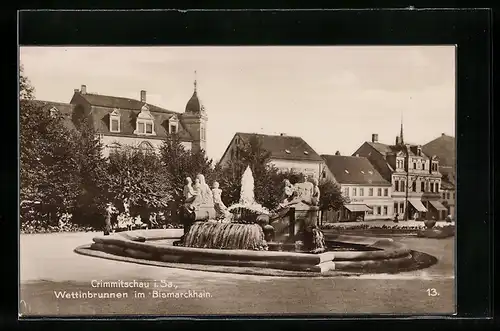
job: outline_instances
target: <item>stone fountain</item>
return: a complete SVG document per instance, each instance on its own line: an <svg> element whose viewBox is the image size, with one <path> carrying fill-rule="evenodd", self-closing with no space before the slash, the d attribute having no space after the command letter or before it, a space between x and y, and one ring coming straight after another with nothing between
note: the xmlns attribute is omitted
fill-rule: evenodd
<svg viewBox="0 0 500 331"><path fill-rule="evenodd" d="M284 184L284 200L275 210L268 210L256 202L254 195L254 179L251 171L248 167L242 177L240 201L226 209L221 199L222 192L215 182L212 190L206 185L204 175L198 175L193 184L191 179L186 179L184 190L185 202L181 212L184 229L134 230L93 238L93 244L76 247L75 252L86 255L123 261L199 270L203 270L209 265L225 267L210 270L234 272L251 272L276 274L267 270L280 270L281 275L294 275L293 272L324 273L337 270L371 272L392 272L417 265L421 268L435 260L423 264L416 260L417 256L407 247L390 239L372 237L329 234L326 244L324 236L317 226L319 193L317 182L312 183L304 182L293 185L287 180Z"/></svg>
<svg viewBox="0 0 500 331"><path fill-rule="evenodd" d="M200 193L194 193L196 197L191 204L185 206L183 223L185 227L185 234L177 245L198 248L268 250L270 245L274 249L278 249L284 244L295 244L295 251L317 253L323 252L325 248L323 236L317 225L319 209L314 203L315 185L309 182L297 183L288 193L287 199L275 211L270 211L255 201L254 190L254 180L251 168L247 167L242 177L239 202L227 208L226 216L221 220L210 219L209 216L215 214L213 197L206 200L199 199ZM198 213L202 209L205 213ZM209 208L214 208L213 213Z"/></svg>

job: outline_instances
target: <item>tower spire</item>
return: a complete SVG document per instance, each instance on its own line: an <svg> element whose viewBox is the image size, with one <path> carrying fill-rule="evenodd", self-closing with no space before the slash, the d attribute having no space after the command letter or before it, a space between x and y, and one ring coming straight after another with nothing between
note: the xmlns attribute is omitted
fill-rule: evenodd
<svg viewBox="0 0 500 331"><path fill-rule="evenodd" d="M197 72L195 69L194 74L195 77L194 82L194 92L197 92Z"/></svg>
<svg viewBox="0 0 500 331"><path fill-rule="evenodd" d="M400 140L401 144L404 144L403 131L403 110L401 110L401 121L400 136Z"/></svg>

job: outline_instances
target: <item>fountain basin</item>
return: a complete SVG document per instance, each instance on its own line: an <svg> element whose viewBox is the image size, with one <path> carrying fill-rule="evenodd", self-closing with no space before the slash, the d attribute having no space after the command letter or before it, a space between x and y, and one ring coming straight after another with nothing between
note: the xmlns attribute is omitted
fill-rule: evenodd
<svg viewBox="0 0 500 331"><path fill-rule="evenodd" d="M178 229L162 230L139 230L95 237L92 244L79 247L74 252L86 255L110 258L118 260L132 260L139 263L151 262L155 265L165 263L169 266L201 265L227 267L231 267L235 269L254 268L265 270L288 271L311 274L323 274L334 271L349 271L362 272L368 270L372 272L386 268L393 268L403 267L412 263L412 251L403 245L395 242L391 239L356 236L326 236L327 248L341 247L345 250L333 250L318 254L287 251L282 245L282 251L271 250L267 251L198 248L174 246L173 242L183 234ZM269 243L270 248L279 246L279 244Z"/></svg>

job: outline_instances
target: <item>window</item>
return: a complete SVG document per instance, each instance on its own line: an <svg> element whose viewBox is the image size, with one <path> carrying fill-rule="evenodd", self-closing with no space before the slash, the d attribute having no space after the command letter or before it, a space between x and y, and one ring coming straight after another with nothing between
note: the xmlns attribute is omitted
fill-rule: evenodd
<svg viewBox="0 0 500 331"><path fill-rule="evenodd" d="M175 125L170 125L170 133L173 134L177 133L177 126Z"/></svg>
<svg viewBox="0 0 500 331"><path fill-rule="evenodd" d="M406 188L406 185L404 181L401 181L401 191L403 191L404 192Z"/></svg>
<svg viewBox="0 0 500 331"><path fill-rule="evenodd" d="M447 193L443 192L442 197L444 199L446 199L446 194Z"/></svg>
<svg viewBox="0 0 500 331"><path fill-rule="evenodd" d="M117 119L111 119L111 132L117 132L121 131L119 129L119 120Z"/></svg>
<svg viewBox="0 0 500 331"><path fill-rule="evenodd" d="M120 114L116 108L109 116L110 118L110 125L109 123L110 132L120 132Z"/></svg>
<svg viewBox="0 0 500 331"><path fill-rule="evenodd" d="M400 205L400 213L403 214L404 214L404 203L403 201Z"/></svg>
<svg viewBox="0 0 500 331"><path fill-rule="evenodd" d="M422 164L422 169L425 170L426 163L424 161Z"/></svg>
<svg viewBox="0 0 500 331"><path fill-rule="evenodd" d="M146 123L146 133L148 134L152 134L153 130L153 124L151 123Z"/></svg>
<svg viewBox="0 0 500 331"><path fill-rule="evenodd" d="M383 215L387 215L388 213L388 206L384 206L383 209Z"/></svg>
<svg viewBox="0 0 500 331"><path fill-rule="evenodd" d="M349 196L349 189L347 186L344 190L344 194L345 196Z"/></svg>
<svg viewBox="0 0 500 331"><path fill-rule="evenodd" d="M369 196L373 196L373 188L369 188L369 193L368 194Z"/></svg>
<svg viewBox="0 0 500 331"><path fill-rule="evenodd" d="M455 193L453 193L453 199L455 199Z"/></svg>
<svg viewBox="0 0 500 331"><path fill-rule="evenodd" d="M364 196L364 188L360 188L360 196Z"/></svg>
<svg viewBox="0 0 500 331"><path fill-rule="evenodd" d="M413 169L417 169L417 163L415 162L413 162Z"/></svg>
<svg viewBox="0 0 500 331"><path fill-rule="evenodd" d="M434 183L430 183L430 192L434 192Z"/></svg>
<svg viewBox="0 0 500 331"><path fill-rule="evenodd" d="M377 192L377 196L382 196L382 188L378 188Z"/></svg>
<svg viewBox="0 0 500 331"><path fill-rule="evenodd" d="M357 188L353 188L352 191L352 196L356 196L357 192Z"/></svg>
<svg viewBox="0 0 500 331"><path fill-rule="evenodd" d="M447 199L450 199L450 192L448 192L447 195Z"/></svg>
<svg viewBox="0 0 500 331"><path fill-rule="evenodd" d="M394 213L398 213L398 204L396 201L394 204Z"/></svg>
<svg viewBox="0 0 500 331"><path fill-rule="evenodd" d="M425 192L425 182L421 182L421 192Z"/></svg>
<svg viewBox="0 0 500 331"><path fill-rule="evenodd" d="M380 215L381 215L382 210L381 206L378 206L377 209L377 214Z"/></svg>
<svg viewBox="0 0 500 331"><path fill-rule="evenodd" d="M388 188L385 188L384 191L384 196L388 196Z"/></svg>
<svg viewBox="0 0 500 331"><path fill-rule="evenodd" d="M145 123L141 122L139 122L138 125L138 132L141 133L145 133Z"/></svg>
<svg viewBox="0 0 500 331"><path fill-rule="evenodd" d="M399 190L399 180L396 180L395 183L395 191L398 192Z"/></svg>
<svg viewBox="0 0 500 331"><path fill-rule="evenodd" d="M412 184L412 192L416 192L416 182L415 180Z"/></svg>

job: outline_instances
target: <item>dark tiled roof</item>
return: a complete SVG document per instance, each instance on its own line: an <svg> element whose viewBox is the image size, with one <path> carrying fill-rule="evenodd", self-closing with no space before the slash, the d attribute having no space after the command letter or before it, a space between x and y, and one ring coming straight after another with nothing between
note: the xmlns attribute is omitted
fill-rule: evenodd
<svg viewBox="0 0 500 331"><path fill-rule="evenodd" d="M244 141L249 141L251 137L257 137L261 142L263 148L271 153L271 157L275 159L295 160L312 161L324 161L301 137L281 135L269 135L250 133L243 133L239 132L235 134L240 137Z"/></svg>
<svg viewBox="0 0 500 331"><path fill-rule="evenodd" d="M25 102L34 104L38 106L43 107L43 109L49 109L55 107L63 117L63 125L70 130L76 129L72 119L72 117L74 106L71 104L57 102L38 100L21 100L21 103Z"/></svg>
<svg viewBox="0 0 500 331"><path fill-rule="evenodd" d="M118 109L120 116L120 134L127 136L137 136L134 134L135 126L135 121L145 103L138 100L120 97L74 92L79 94L86 102L93 106L92 115L94 126L99 133L105 134L110 133L109 122L109 116L114 109ZM179 136L182 141L192 141L193 139L183 124L182 119L182 114L153 105L147 104L151 114L154 118L156 136L152 137L160 138L164 138L168 137L168 121L172 116L177 115L179 122Z"/></svg>
<svg viewBox="0 0 500 331"><path fill-rule="evenodd" d="M455 137L450 136L442 134L441 136L424 145L423 150L426 154L431 155L435 155L439 157L440 161L440 165L449 166L455 168L456 164L456 144Z"/></svg>
<svg viewBox="0 0 500 331"><path fill-rule="evenodd" d="M354 184L377 185L390 186L391 184L383 178L366 157L330 155L322 155L328 168L335 178L338 183L343 184Z"/></svg>
<svg viewBox="0 0 500 331"><path fill-rule="evenodd" d="M78 92L74 92L77 93L91 105L115 109L124 109L135 110L140 111L144 104L144 103L138 100L121 97L103 95L87 93L83 94ZM165 109L154 105L148 104L148 106L152 112L157 112L168 113L172 114L176 112Z"/></svg>
<svg viewBox="0 0 500 331"><path fill-rule="evenodd" d="M441 188L447 190L451 190L455 189L455 185L449 181L448 181L444 179L442 179L441 182Z"/></svg>

